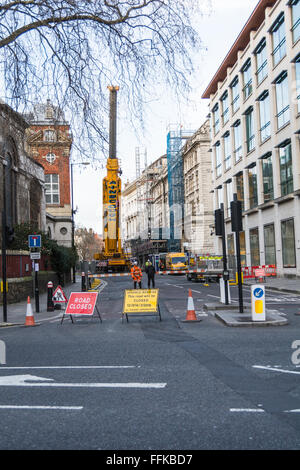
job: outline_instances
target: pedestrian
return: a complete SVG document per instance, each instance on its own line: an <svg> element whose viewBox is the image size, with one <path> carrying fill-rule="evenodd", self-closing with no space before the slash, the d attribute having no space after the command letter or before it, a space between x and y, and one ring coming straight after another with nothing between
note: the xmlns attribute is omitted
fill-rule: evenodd
<svg viewBox="0 0 300 470"><path fill-rule="evenodd" d="M148 282L148 289L150 289L150 285L152 282L152 287L155 288L155 272L156 274L155 267L151 264L153 263L149 262L147 270Z"/></svg>
<svg viewBox="0 0 300 470"><path fill-rule="evenodd" d="M137 283L139 284L139 288L142 289L142 281L141 283L142 276L142 272L137 262L134 262L133 266L131 269L131 274L134 284L134 289L138 288L137 287Z"/></svg>

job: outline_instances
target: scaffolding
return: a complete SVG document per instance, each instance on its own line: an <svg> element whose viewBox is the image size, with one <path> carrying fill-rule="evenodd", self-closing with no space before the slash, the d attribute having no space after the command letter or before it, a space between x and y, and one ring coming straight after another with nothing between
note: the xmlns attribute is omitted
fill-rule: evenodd
<svg viewBox="0 0 300 470"><path fill-rule="evenodd" d="M170 125L167 137L167 155L168 175L169 197L170 219L170 237L168 245L168 251L181 251L181 242L183 235L184 207L184 173L182 153L183 141L190 138L194 133L194 131L183 130L181 125Z"/></svg>

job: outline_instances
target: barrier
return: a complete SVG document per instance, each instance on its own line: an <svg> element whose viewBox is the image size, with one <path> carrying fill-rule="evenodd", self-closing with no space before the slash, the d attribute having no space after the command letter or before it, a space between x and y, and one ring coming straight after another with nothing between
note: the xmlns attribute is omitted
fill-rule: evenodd
<svg viewBox="0 0 300 470"><path fill-rule="evenodd" d="M209 271L204 269L200 269L198 270L188 270L168 271L157 271L156 274L178 274L197 273L205 273ZM89 278L93 278L112 277L116 277L131 276L131 273L104 273L102 274L94 274L88 275Z"/></svg>
<svg viewBox="0 0 300 470"><path fill-rule="evenodd" d="M263 270L264 270L265 276L266 277L272 277L272 276L276 277L277 275L277 269L275 265L264 265L260 266L242 267L243 275L244 279L254 279L258 276L256 276L256 271Z"/></svg>

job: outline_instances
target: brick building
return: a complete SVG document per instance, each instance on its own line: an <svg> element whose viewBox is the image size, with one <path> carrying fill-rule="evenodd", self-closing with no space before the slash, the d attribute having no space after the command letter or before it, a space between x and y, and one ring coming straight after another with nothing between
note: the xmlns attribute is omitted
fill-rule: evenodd
<svg viewBox="0 0 300 470"><path fill-rule="evenodd" d="M61 109L53 105L49 99L46 104L40 104L35 106L32 113L26 117L31 124L27 131L27 151L33 158L43 166L45 174L46 221L47 230L50 238L55 239L59 244L67 246L72 246L72 212L70 194L70 166L69 162L72 143L72 137L70 133L70 124L66 121Z"/></svg>

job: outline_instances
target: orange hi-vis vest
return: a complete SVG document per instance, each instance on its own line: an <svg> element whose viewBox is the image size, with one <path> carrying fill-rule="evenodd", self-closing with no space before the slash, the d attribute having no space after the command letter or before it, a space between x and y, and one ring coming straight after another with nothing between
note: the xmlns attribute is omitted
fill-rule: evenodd
<svg viewBox="0 0 300 470"><path fill-rule="evenodd" d="M131 269L131 274L133 281L140 281L142 277L142 273L141 269L137 266L133 266Z"/></svg>

